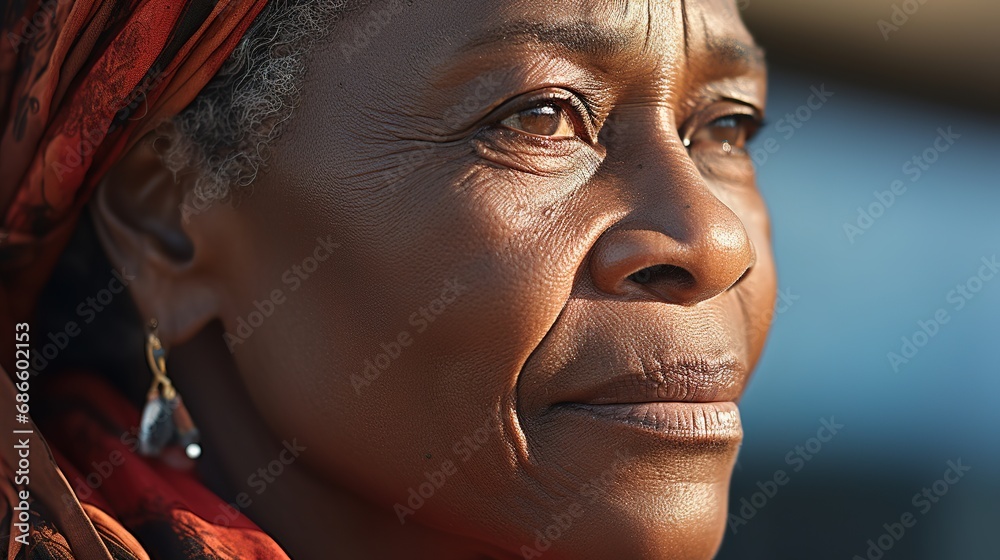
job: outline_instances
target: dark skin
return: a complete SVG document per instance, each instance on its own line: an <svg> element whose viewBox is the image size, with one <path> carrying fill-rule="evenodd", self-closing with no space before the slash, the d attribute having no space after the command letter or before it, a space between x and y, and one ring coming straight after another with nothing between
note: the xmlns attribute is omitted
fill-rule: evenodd
<svg viewBox="0 0 1000 560"><path fill-rule="evenodd" d="M205 435L202 468L226 501L247 489L246 477L280 456L283 439L307 448L245 511L296 558L355 557L522 558L528 546L549 558L711 558L724 533L729 480L742 436L734 406L762 350L776 286L767 215L744 144L764 110L766 81L761 57L732 2L475 2L455 0L407 6L347 62L336 38L313 55L302 103L264 173L237 207L220 203L184 222L180 208L192 185L173 183L146 138L103 180L92 206L103 245L114 264L138 272L130 291L144 318L158 318L171 374ZM447 460L455 467L433 495L409 513L396 509ZM283 294L268 317L237 343L240 324L278 289ZM539 551L538 533L568 514L572 522ZM369 22L362 10L337 23L340 30Z"/></svg>

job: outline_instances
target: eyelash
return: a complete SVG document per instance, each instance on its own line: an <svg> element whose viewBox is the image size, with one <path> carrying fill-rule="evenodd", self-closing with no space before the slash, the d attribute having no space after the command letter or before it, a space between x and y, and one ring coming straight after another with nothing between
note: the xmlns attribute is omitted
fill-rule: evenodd
<svg viewBox="0 0 1000 560"><path fill-rule="evenodd" d="M583 140L591 144L596 141L597 133L594 126L594 116L590 107L580 95L568 90L554 88L536 93L527 97L517 98L501 106L497 111L498 116L493 119L493 127L509 128L499 123L510 117L522 112L545 107L557 107L568 115L577 131L584 136ZM521 134L537 138L539 137L514 129L509 129ZM559 139L551 138L554 142Z"/></svg>
<svg viewBox="0 0 1000 560"><path fill-rule="evenodd" d="M682 136L684 144L689 151L696 146L695 138L698 134L713 129L723 129L727 128L738 129L733 138L727 138L712 143L720 145L728 153L744 153L746 145L753 139L763 126L761 119L755 114L739 110L734 113L732 108L726 108L729 112L709 120L706 125L701 125L691 129Z"/></svg>
<svg viewBox="0 0 1000 560"><path fill-rule="evenodd" d="M584 99L576 93L562 89L551 89L524 98L516 99L498 109L499 115L494 121L494 126L505 128L519 134L537 139L539 136L507 127L499 123L521 112L544 107L556 107L566 112L579 133L577 137L592 145L596 143L598 132L594 125L594 113ZM707 112L711 120L701 117L706 111L696 114L691 122L708 122L694 127L686 124L681 130L683 143L689 151L694 147L693 137L708 127L715 127L743 128L741 145L750 142L764 125L756 110L745 103L733 100L727 100L724 106ZM735 145L730 148L743 153L743 146ZM561 138L546 138L553 141L564 140Z"/></svg>

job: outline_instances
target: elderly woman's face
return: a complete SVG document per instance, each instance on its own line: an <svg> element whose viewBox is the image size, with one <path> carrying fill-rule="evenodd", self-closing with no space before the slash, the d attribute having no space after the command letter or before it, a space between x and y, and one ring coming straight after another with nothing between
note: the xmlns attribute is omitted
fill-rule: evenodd
<svg viewBox="0 0 1000 560"><path fill-rule="evenodd" d="M520 556L535 551L553 558L708 558L716 551L725 526L728 483L742 435L735 404L762 349L775 289L767 216L744 145L765 107L763 62L731 1L641 2L594 0L482 2L450 1L378 4L338 22L332 43L313 56L302 105L252 192L236 209L219 207L194 218L192 228L217 257L210 264L230 347L260 412L282 438L295 438L308 449L301 458L333 483L350 487L396 512L404 523L421 523L482 541Z"/></svg>

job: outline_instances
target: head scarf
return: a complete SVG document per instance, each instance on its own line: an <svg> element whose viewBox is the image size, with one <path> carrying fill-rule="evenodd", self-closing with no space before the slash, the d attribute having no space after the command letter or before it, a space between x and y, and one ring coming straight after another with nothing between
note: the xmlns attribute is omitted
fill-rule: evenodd
<svg viewBox="0 0 1000 560"><path fill-rule="evenodd" d="M0 0L0 342L0 356L13 366L14 322L26 320L59 254L71 237L77 218L100 178L140 137L187 106L225 62L268 0ZM287 558L278 546L238 511L202 488L192 474L173 473L137 458L121 438L102 435L109 425L132 426L137 420L127 403L113 398L94 380L79 383L70 396L78 397L94 391L87 409L117 416L92 423L64 402L66 429L53 428L55 434L71 434L68 440L59 442L66 454L49 447L30 417L15 420L15 387L0 365L0 407L4 412L0 452L0 524L7 536L7 557L148 559L147 545L162 557L235 558ZM26 549L13 537L20 512L14 468L24 456L16 454L24 441L31 450L31 540ZM72 487L91 488L87 472L112 457L123 459L115 464L120 473L85 502L77 498ZM225 519L211 521L225 512Z"/></svg>
<svg viewBox="0 0 1000 560"><path fill-rule="evenodd" d="M141 136L188 105L223 64L265 4L267 0L0 0L0 195L0 319L25 320L62 249L69 240L77 217L99 179Z"/></svg>

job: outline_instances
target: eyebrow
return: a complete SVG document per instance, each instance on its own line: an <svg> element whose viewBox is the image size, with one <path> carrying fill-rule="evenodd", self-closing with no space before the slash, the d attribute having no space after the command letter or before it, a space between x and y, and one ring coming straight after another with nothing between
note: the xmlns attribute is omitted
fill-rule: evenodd
<svg viewBox="0 0 1000 560"><path fill-rule="evenodd" d="M704 13L700 17L705 38L707 50L722 64L754 70L762 70L766 68L765 51L756 44L749 44L732 37L726 36L719 37L711 33L711 28ZM686 54L690 43L688 39L689 24L686 9L683 13L684 22ZM687 3L682 1L682 9Z"/></svg>
<svg viewBox="0 0 1000 560"><path fill-rule="evenodd" d="M765 67L765 53L764 49L756 45L746 43L731 37L710 37L707 42L708 50L723 64L750 67Z"/></svg>
<svg viewBox="0 0 1000 560"><path fill-rule="evenodd" d="M464 50L471 50L499 43L518 43L533 42L558 46L570 51L600 56L611 56L620 54L639 41L640 37L609 27L583 21L566 23L527 21L516 21L505 23L466 44ZM751 68L765 68L765 53L761 47L744 42L736 38L711 36L707 40L708 49L716 61L724 65Z"/></svg>

